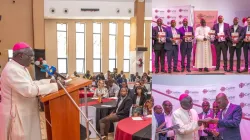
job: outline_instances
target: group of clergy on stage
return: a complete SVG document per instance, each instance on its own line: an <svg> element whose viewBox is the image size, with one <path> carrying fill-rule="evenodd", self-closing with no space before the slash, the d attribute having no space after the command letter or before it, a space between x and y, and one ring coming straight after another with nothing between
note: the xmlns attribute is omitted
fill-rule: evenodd
<svg viewBox="0 0 250 140"><path fill-rule="evenodd" d="M196 110L193 107L193 102L192 98L187 94L183 94L179 96L180 107L173 111L173 104L168 100L163 101L162 105L155 105L152 120L152 140L241 140L240 128L240 124L242 116L242 111L241 106L230 103L227 97L224 93L220 93L216 96L216 100L212 103L212 108L210 108L210 103L206 100L202 102L202 112L198 114ZM177 129L172 127L178 125ZM162 131L162 130L170 129L167 131Z"/></svg>
<svg viewBox="0 0 250 140"><path fill-rule="evenodd" d="M188 20L183 18L183 26L178 29L176 27L176 21L172 19L170 27L163 27L163 21L159 18L157 21L157 26L153 27L152 28L153 49L155 54L155 73L164 72L162 73L180 72L178 69L178 59L179 47L180 45L181 63L181 72L187 71L187 72L191 72L191 55L193 47L196 41L195 59L194 57L195 62L194 67L200 71L200 72L204 71L208 72L212 67L212 57L211 44L214 44L216 49L216 66L215 71L219 71L220 69L221 54L222 52L224 65L223 67L225 72L234 72L234 54L236 51L237 62L236 71L239 73L244 72L248 72L248 52L250 48L250 17L247 18L247 25L243 27L239 25L239 20L236 16L233 20L233 25L230 26L229 24L224 22L223 16L218 16L218 23L214 24L212 29L206 25L206 20L202 18L200 20L200 25L194 30L192 26L188 26ZM245 68L241 71L240 67L241 65L241 53L243 47L245 63ZM165 54L167 57L167 63L168 71L166 70L165 61ZM228 67L228 65L228 49L230 56L230 62ZM161 64L159 67L159 59ZM187 59L187 62L184 60Z"/></svg>

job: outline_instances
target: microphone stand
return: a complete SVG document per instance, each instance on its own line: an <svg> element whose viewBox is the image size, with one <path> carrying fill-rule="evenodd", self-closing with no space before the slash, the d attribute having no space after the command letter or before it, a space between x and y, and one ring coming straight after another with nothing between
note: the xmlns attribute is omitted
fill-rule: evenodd
<svg viewBox="0 0 250 140"><path fill-rule="evenodd" d="M100 134L98 132L94 127L92 123L89 123L90 119L87 118L88 114L87 98L86 86L85 89L85 102L86 116L79 107L78 105L70 95L60 81L61 80L57 80L57 82L62 88L65 92L69 98L75 106L80 112L83 116L86 121L86 128L87 140L89 140L89 125L91 126L96 133L97 135L100 139L101 140L102 140L102 138Z"/></svg>

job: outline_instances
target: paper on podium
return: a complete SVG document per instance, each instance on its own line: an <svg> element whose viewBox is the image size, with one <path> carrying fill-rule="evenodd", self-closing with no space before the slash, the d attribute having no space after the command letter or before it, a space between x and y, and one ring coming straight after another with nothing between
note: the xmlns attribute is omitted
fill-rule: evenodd
<svg viewBox="0 0 250 140"><path fill-rule="evenodd" d="M140 117L132 117L132 120L144 120Z"/></svg>

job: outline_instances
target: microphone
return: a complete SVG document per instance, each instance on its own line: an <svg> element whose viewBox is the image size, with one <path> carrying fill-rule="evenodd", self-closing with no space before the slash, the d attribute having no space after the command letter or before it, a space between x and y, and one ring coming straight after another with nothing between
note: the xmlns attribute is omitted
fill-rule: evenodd
<svg viewBox="0 0 250 140"><path fill-rule="evenodd" d="M48 63L44 60L40 61L42 60L38 61L40 60L37 61L34 63L33 64L41 69L41 72L46 72L49 76L53 76L58 77L58 76L62 78L63 80L67 80L67 78L56 71L57 70L56 67L53 66L49 67L50 66L46 64Z"/></svg>

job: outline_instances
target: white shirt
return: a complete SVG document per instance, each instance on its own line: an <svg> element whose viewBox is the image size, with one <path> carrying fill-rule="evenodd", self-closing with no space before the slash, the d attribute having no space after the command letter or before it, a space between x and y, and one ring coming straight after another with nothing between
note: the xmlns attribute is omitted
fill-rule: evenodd
<svg viewBox="0 0 250 140"><path fill-rule="evenodd" d="M178 34L177 33L176 29L172 27L171 26L172 34L174 35Z"/></svg>
<svg viewBox="0 0 250 140"><path fill-rule="evenodd" d="M234 25L234 31L235 33L238 27L238 25Z"/></svg>
<svg viewBox="0 0 250 140"><path fill-rule="evenodd" d="M168 116L166 113L164 113L166 125L166 128L168 128L172 126L173 126L172 119L172 114L171 112ZM172 130L167 132L167 137L173 137L174 135L174 131Z"/></svg>
<svg viewBox="0 0 250 140"><path fill-rule="evenodd" d="M140 96L137 96L136 101L136 105L138 105L139 107L140 101Z"/></svg>
<svg viewBox="0 0 250 140"><path fill-rule="evenodd" d="M224 23L219 23L219 33L224 33Z"/></svg>
<svg viewBox="0 0 250 140"><path fill-rule="evenodd" d="M224 119L224 115L226 114L228 109L230 105L230 103L228 103L227 107L223 110L222 115L222 119Z"/></svg>
<svg viewBox="0 0 250 140"><path fill-rule="evenodd" d="M159 31L163 31L162 32L164 31L162 27L163 26L158 26Z"/></svg>

